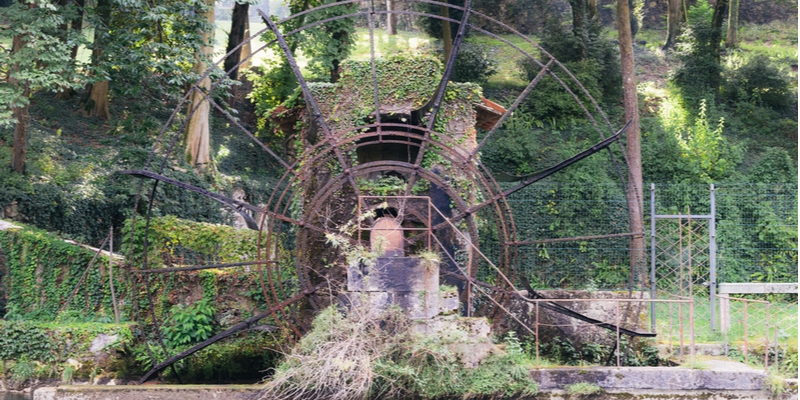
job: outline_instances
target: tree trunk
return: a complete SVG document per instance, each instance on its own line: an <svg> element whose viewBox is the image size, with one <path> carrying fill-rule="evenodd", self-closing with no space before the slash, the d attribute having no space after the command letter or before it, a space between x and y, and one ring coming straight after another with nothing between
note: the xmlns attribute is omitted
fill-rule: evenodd
<svg viewBox="0 0 800 400"><path fill-rule="evenodd" d="M683 19L683 15L682 0L668 0L668 14L667 37L666 41L662 48L664 50L671 49L675 44L680 33L680 25Z"/></svg>
<svg viewBox="0 0 800 400"><path fill-rule="evenodd" d="M210 106L198 89L208 93L212 84L207 76L198 85L197 89L193 91L190 97L191 103L188 110L189 120L186 126L185 134L186 140L186 158L193 165L205 166L210 160L209 152L210 146L209 113ZM205 73L207 67L205 62L207 58L211 56L213 49L209 44L213 31L202 31L203 46L201 50L203 54L198 56L194 68L195 73L201 75ZM215 21L214 14L214 0L206 0L207 8L205 15L208 23L213 25Z"/></svg>
<svg viewBox="0 0 800 400"><path fill-rule="evenodd" d="M628 0L628 9L631 28L631 34L632 42L635 37L640 27L638 18L634 14L634 5L633 0Z"/></svg>
<svg viewBox="0 0 800 400"><path fill-rule="evenodd" d="M586 4L586 0L571 0L569 1L571 8L573 20L573 35L580 40L580 47L581 59L586 59L587 55L587 38L585 26L587 9Z"/></svg>
<svg viewBox="0 0 800 400"><path fill-rule="evenodd" d="M21 107L14 107L13 112L14 118L18 121L15 125L12 147L12 152L11 165L14 171L23 175L26 158L26 137L28 117L28 105ZM26 88L23 93L25 97L29 96L29 90Z"/></svg>
<svg viewBox="0 0 800 400"><path fill-rule="evenodd" d="M624 97L624 113L626 121L632 121L626 133L626 157L628 165L628 190L626 194L631 232L643 232L643 202L640 133L634 62L633 54L631 25L629 19L628 1L617 1L617 27L619 35L620 54L622 70ZM638 272L639 283L643 285L647 278L643 268L644 262L644 237L632 237L630 243L630 263L632 270Z"/></svg>
<svg viewBox="0 0 800 400"><path fill-rule="evenodd" d="M252 53L251 47L251 43L249 40L241 49L240 61L245 60L239 67L241 69L249 69L251 63L249 57ZM246 39L250 37L249 20L249 15L245 21L245 25L244 38Z"/></svg>
<svg viewBox="0 0 800 400"><path fill-rule="evenodd" d="M111 9L110 0L98 0L96 8L100 23L95 26L95 31L94 48L92 56L93 67L98 68L102 64L102 60L105 36L108 32L108 28L111 21ZM108 97L108 92L109 84L108 80L102 80L91 85L89 99L84 107L88 117L89 116L105 119L110 119L110 115Z"/></svg>
<svg viewBox="0 0 800 400"><path fill-rule="evenodd" d="M395 8L394 0L386 0L386 5L388 13L387 12L386 29L388 35L397 35L396 26L396 14L391 13Z"/></svg>
<svg viewBox="0 0 800 400"><path fill-rule="evenodd" d="M730 0L729 8L728 23L727 35L726 40L726 48L736 48L738 44L738 30L739 8L740 0Z"/></svg>
<svg viewBox="0 0 800 400"><path fill-rule="evenodd" d="M249 12L249 4L246 3L242 4L236 2L233 9L232 16L231 28L228 39L226 54L244 41L246 24ZM224 60L224 71L231 71L229 75L230 79L234 80L238 80L238 67L234 69L241 59L241 47Z"/></svg>
<svg viewBox="0 0 800 400"><path fill-rule="evenodd" d="M716 5L715 3L712 19L712 27L713 27L711 39L711 43L714 49L714 55L716 63L719 64L721 59L721 46L720 46L722 35L722 31L721 31L727 10L728 0L717 0Z"/></svg>
<svg viewBox="0 0 800 400"><path fill-rule="evenodd" d="M12 145L12 149L11 166L16 173L24 174L24 170L26 157L26 137L28 117L28 105L20 107L15 107L11 110L16 121ZM9 67L8 78L8 83L16 90L22 90L21 97L28 100L30 93L29 86L23 83L24 87L20 88L20 83L15 78L11 77L12 73L19 70L20 66L15 63ZM12 53L18 52L27 44L24 36L18 35L12 38ZM33 8L33 4L28 4L29 9ZM24 4L24 0L19 1Z"/></svg>
<svg viewBox="0 0 800 400"><path fill-rule="evenodd" d="M598 0L587 0L586 2L587 20L593 20L598 18Z"/></svg>
<svg viewBox="0 0 800 400"><path fill-rule="evenodd" d="M445 63L449 61L452 50L452 38L451 31L450 22L442 19L442 36L444 53L444 57ZM440 10L441 16L445 18L449 18L449 7L444 6L440 6Z"/></svg>

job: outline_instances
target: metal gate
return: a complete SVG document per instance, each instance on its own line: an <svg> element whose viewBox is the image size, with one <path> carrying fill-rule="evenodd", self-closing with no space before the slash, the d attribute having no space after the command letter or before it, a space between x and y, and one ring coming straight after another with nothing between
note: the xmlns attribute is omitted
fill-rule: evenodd
<svg viewBox="0 0 800 400"><path fill-rule="evenodd" d="M716 274L716 240L715 193L714 184L710 185L710 214L692 214L689 206L676 214L656 214L655 184L651 184L651 247L651 297L681 297L709 299L708 313L703 306L694 309L709 318L711 330L715 330ZM651 328L655 330L655 308L651 305Z"/></svg>

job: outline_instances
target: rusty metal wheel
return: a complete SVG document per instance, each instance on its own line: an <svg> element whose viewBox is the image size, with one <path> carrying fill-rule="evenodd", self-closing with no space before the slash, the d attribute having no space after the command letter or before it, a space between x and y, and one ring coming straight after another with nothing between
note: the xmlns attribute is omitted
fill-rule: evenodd
<svg viewBox="0 0 800 400"><path fill-rule="evenodd" d="M409 226L422 227L432 232L449 267L444 269L442 279L459 285L463 309L470 315L498 316L514 287L518 240L508 196L595 152L608 148L620 135L582 84L559 62L525 36L494 19L472 10L470 0L463 7L429 0L405 0L409 3L426 3L461 11L461 21L416 11L376 10L372 1L348 0L317 7L275 22L259 10L265 26L207 70L202 78L208 77L228 57L246 43L268 32L276 38L251 54L250 58L276 44L283 52L296 77L306 105L309 120L318 134L317 140L305 147L292 163L282 158L198 86L202 77L183 98L158 136L157 143L142 169L122 172L144 178L140 185L133 217L150 220L157 184L167 184L211 198L244 214L253 213L261 218L251 218L248 225L258 231L258 258L233 265L200 265L189 268L173 268L163 273L181 273L188 270L249 265L259 268L259 283L268 307L264 311L183 352L163 360L154 360L154 366L141 381L176 361L250 327L266 317L298 337L307 329L310 315L330 302L332 283L342 282L343 270L327 266L345 255L325 243L330 234L340 234L343 224L360 224L361 201L366 191L360 182L390 175L402 178L406 185L387 206L395 216L403 215ZM283 171L265 205L256 206L164 176L164 170L170 160L184 155L175 149L186 125L174 122L193 92L201 93L213 108L279 164ZM546 75L557 81L582 109L603 142L539 174L522 178L515 186L501 186L477 155L491 137L502 132L501 127ZM452 137L438 134L435 127L441 113L453 68L468 29L497 39L540 67L540 71L476 144L466 152ZM341 130L333 129L331 115L325 115L286 42L285 37L344 18L364 19L369 29L374 100L368 122ZM453 41L453 49L430 99L415 112L422 118L399 120L382 111L376 67L374 30L377 18L391 13L449 21L459 26ZM331 7L348 4L358 5L357 11L306 24L288 32L279 29L300 17ZM135 309L142 332L163 341L150 297L148 307ZM426 194L441 197L436 210L428 212L401 199L413 196L417 187L428 187ZM357 155L376 151L377 146L401 146L409 156L404 158L369 160ZM148 264L145 253L142 265L131 266L133 281L145 285L144 293L150 293ZM483 27L495 26L498 32L511 32L541 55L542 59ZM364 235L349 235L351 245L364 245ZM427 153L442 161L434 167L424 164ZM214 91L232 71L227 71L211 84ZM295 247L291 254L273 251L279 245ZM458 179L442 170L441 164L458 171ZM411 247L422 239L420 235L405 237ZM296 280L284 279L289 267ZM580 88L576 94L569 87ZM580 98L590 99L587 105Z"/></svg>

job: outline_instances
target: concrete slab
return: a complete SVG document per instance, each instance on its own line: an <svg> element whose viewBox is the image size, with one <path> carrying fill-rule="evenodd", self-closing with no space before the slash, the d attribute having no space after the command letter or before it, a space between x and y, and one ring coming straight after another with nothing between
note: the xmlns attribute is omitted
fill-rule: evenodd
<svg viewBox="0 0 800 400"><path fill-rule="evenodd" d="M35 389L33 400L145 400L204 400L211 399L244 400L252 399L261 386L257 385L167 385L115 386L75 386L48 387Z"/></svg>
<svg viewBox="0 0 800 400"><path fill-rule="evenodd" d="M757 370L740 363L724 361L710 361L704 360L703 364L710 369L691 369L680 367L628 367L618 368L610 367L564 368L540 369L531 371L532 378L540 383L540 390L561 389L570 384L580 382L589 382L598 384L602 389L617 389L621 390L632 389L681 390L761 390L763 380L766 375L763 370Z"/></svg>

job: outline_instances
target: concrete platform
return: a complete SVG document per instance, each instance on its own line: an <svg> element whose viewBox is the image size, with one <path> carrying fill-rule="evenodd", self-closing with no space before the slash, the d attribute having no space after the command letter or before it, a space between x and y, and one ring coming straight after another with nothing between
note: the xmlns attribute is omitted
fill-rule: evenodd
<svg viewBox="0 0 800 400"><path fill-rule="evenodd" d="M603 389L623 390L632 389L651 389L669 391L716 390L760 391L766 374L763 370L756 370L744 364L728 361L712 361L704 360L702 364L709 369L691 369L680 367L585 367L541 369L531 371L532 378L540 384L540 390L564 389L567 385L579 382L597 383Z"/></svg>
<svg viewBox="0 0 800 400"><path fill-rule="evenodd" d="M210 399L251 400L261 385L149 385L101 386L78 385L72 386L47 387L35 389L33 400L206 400Z"/></svg>
<svg viewBox="0 0 800 400"><path fill-rule="evenodd" d="M719 400L752 400L797 399L797 380L787 380L788 386L779 396L764 389L765 372L740 363L720 360L703 360L702 364L706 369L691 369L680 367L627 367L623 368L603 367L566 367L531 370L531 378L540 383L540 393L529 399L542 400L596 399L643 400L683 400L696 399ZM131 386L93 386L83 385L40 388L34 392L33 400L137 400L141 399L176 400L195 400L216 399L251 400L261 385L153 385ZM566 390L567 385L584 382L600 385L601 392L591 395L570 395Z"/></svg>

